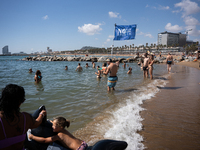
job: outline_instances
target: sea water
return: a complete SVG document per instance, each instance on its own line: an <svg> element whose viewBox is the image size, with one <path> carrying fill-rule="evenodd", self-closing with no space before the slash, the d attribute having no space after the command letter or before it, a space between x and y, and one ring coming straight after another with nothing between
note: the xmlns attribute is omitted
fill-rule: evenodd
<svg viewBox="0 0 200 150"><path fill-rule="evenodd" d="M118 72L118 81L114 91L107 92L107 76L102 76L102 79L97 79L95 73L98 70L93 68L91 62L87 62L90 67L86 68L85 67L86 62L56 61L52 62L44 61L24 61L20 60L25 56L0 56L0 89L4 88L8 83L16 84L24 87L26 96L26 101L21 106L21 111L32 113L42 105L45 105L47 112L47 118L52 119L57 116L62 116L71 121L71 125L68 130L78 137L86 141L90 145L101 139L125 140L128 144L127 150L140 149L144 149L144 145L142 143L143 137L136 132L142 129L140 111L144 109L140 106L144 100L149 99L155 95L159 90L158 86L163 86L167 83L166 76L167 73L166 66L162 65L154 64L154 80L146 79L143 78L143 72L137 63L127 63L127 67L123 68L121 63ZM42 81L38 85L34 81L34 77L36 70L40 70L42 74ZM76 72L75 70L79 62L83 68L83 72ZM95 62L96 66L102 66L103 62ZM132 74L127 74L129 67L132 67ZM34 73L28 73L30 67ZM68 66L68 70L65 70L65 66Z"/></svg>

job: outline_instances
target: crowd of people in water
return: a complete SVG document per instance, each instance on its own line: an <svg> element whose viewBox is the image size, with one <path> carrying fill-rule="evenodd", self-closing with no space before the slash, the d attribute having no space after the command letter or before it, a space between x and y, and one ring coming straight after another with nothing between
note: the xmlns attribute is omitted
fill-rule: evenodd
<svg viewBox="0 0 200 150"><path fill-rule="evenodd" d="M43 117L46 115L46 111L42 110L37 119L35 119L28 113L24 112L20 112L20 108L21 104L25 101L25 92L24 88L15 84L8 84L2 91L0 99L0 149L23 149L25 138L26 140L26 133L28 129L37 128L42 122ZM56 117L52 122L53 132L59 133L51 137L40 137L30 134L29 138L41 143L51 143L55 141L60 141L64 147L69 148L73 150L84 150L88 147L87 143L75 137L68 131L64 128L70 126L70 122L63 117ZM92 61L92 67L98 69L95 73L99 79L103 76L110 75L108 76L107 89L108 91L115 90L115 87L118 80L117 74L119 67L120 61L113 62L110 58L105 61L108 63L103 63L102 67L98 66ZM153 73L154 55L149 55L149 58L146 52L143 58L138 64L143 72L144 78L147 78L149 74L151 79L153 79ZM173 63L173 58L169 52L167 57L167 61L166 61L168 72L172 71L171 70L171 66ZM37 83L41 82L42 76L40 70L37 70L34 77L34 81ZM79 62L76 71L84 71ZM131 74L133 69L129 66L127 74ZM122 66L125 69L129 65L124 62ZM29 72L30 73L34 72L30 67ZM86 68L90 66L86 62ZM65 66L65 70L68 70L68 66Z"/></svg>

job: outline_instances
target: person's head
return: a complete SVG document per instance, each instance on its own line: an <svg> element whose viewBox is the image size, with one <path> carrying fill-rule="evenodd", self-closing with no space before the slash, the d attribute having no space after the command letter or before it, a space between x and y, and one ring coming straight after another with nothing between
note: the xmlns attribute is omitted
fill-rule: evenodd
<svg viewBox="0 0 200 150"><path fill-rule="evenodd" d="M37 76L41 75L41 74L40 70L37 70L36 73Z"/></svg>
<svg viewBox="0 0 200 150"><path fill-rule="evenodd" d="M65 66L65 70L69 69L68 68L68 66Z"/></svg>
<svg viewBox="0 0 200 150"><path fill-rule="evenodd" d="M154 55L152 53L150 56L150 59L154 60L152 59L154 59Z"/></svg>
<svg viewBox="0 0 200 150"><path fill-rule="evenodd" d="M171 55L169 52L168 55Z"/></svg>
<svg viewBox="0 0 200 150"><path fill-rule="evenodd" d="M78 63L79 66L82 64Z"/></svg>
<svg viewBox="0 0 200 150"><path fill-rule="evenodd" d="M67 129L70 125L70 121L65 119L64 117L57 117L53 119L52 124L53 132L58 132L62 129L64 129L67 125Z"/></svg>
<svg viewBox="0 0 200 150"><path fill-rule="evenodd" d="M13 120L14 118L14 114L18 115L20 111L20 106L25 100L25 93L24 88L15 84L10 84L6 86L2 91L2 92L0 100L0 110L3 111L4 111L5 116L10 119Z"/></svg>
<svg viewBox="0 0 200 150"><path fill-rule="evenodd" d="M32 68L31 69L30 67L29 72L32 72Z"/></svg>
<svg viewBox="0 0 200 150"><path fill-rule="evenodd" d="M86 66L88 66L88 63L86 63Z"/></svg>
<svg viewBox="0 0 200 150"><path fill-rule="evenodd" d="M132 69L130 66L129 68L130 72Z"/></svg>
<svg viewBox="0 0 200 150"><path fill-rule="evenodd" d="M97 66L97 70L101 69L100 68L100 66Z"/></svg>
<svg viewBox="0 0 200 150"><path fill-rule="evenodd" d="M103 67L106 67L108 65L105 63L103 63Z"/></svg>
<svg viewBox="0 0 200 150"><path fill-rule="evenodd" d="M147 57L147 53L144 53L144 56Z"/></svg>
<svg viewBox="0 0 200 150"><path fill-rule="evenodd" d="M112 62L112 59L108 58L106 61L108 65Z"/></svg>

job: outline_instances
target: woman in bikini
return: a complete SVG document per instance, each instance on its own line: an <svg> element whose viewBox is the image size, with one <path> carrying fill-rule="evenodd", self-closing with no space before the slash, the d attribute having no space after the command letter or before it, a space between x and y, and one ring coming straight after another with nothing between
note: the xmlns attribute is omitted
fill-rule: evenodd
<svg viewBox="0 0 200 150"><path fill-rule="evenodd" d="M3 89L0 100L0 149L9 150L13 149L14 150L18 150L23 149L24 142L26 138L26 133L28 129L30 129L37 128L42 122L43 117L46 115L46 111L44 110L41 112L37 119L35 119L28 113L24 112L20 112L20 106L25 100L25 92L23 87L13 84L9 84Z"/></svg>
<svg viewBox="0 0 200 150"><path fill-rule="evenodd" d="M35 75L34 79L36 83L39 83L42 79L42 78L40 70L37 70L35 74Z"/></svg>
<svg viewBox="0 0 200 150"><path fill-rule="evenodd" d="M153 67L154 59L154 55L150 55L149 64L148 66L149 70L150 78L152 81L153 77Z"/></svg>

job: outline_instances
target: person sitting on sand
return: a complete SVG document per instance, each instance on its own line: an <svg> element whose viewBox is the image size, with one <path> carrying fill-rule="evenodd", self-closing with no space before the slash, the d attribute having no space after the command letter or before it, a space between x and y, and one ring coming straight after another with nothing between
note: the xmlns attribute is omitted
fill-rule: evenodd
<svg viewBox="0 0 200 150"><path fill-rule="evenodd" d="M15 84L8 84L2 91L0 99L0 149L7 150L22 150L25 142L28 129L30 129L37 128L42 122L43 118L46 114L46 110L42 110L37 119L34 119L29 113L25 112L20 112L20 107L22 103L26 100L25 97L25 92L24 88Z"/></svg>
<svg viewBox="0 0 200 150"><path fill-rule="evenodd" d="M88 64L87 62L85 67L88 68L89 67Z"/></svg>
<svg viewBox="0 0 200 150"><path fill-rule="evenodd" d="M65 70L68 70L68 66L65 66Z"/></svg>
<svg viewBox="0 0 200 150"><path fill-rule="evenodd" d="M33 72L31 67L29 70L29 73L32 73Z"/></svg>
<svg viewBox="0 0 200 150"><path fill-rule="evenodd" d="M97 78L101 78L101 70L100 66L97 66L97 69L98 71L94 73L97 75Z"/></svg>
<svg viewBox="0 0 200 150"><path fill-rule="evenodd" d="M92 64L93 68L95 68L95 64L92 60Z"/></svg>
<svg viewBox="0 0 200 150"><path fill-rule="evenodd" d="M82 71L83 70L80 63L78 63L78 65L76 69L76 71Z"/></svg>
<svg viewBox="0 0 200 150"><path fill-rule="evenodd" d="M35 74L35 75L34 79L36 83L39 83L42 79L42 78L40 70L37 70Z"/></svg>
<svg viewBox="0 0 200 150"><path fill-rule="evenodd" d="M149 58L147 57L147 53L144 54L145 57L143 61L143 67L142 65L143 69L143 76L147 78L148 76L148 70Z"/></svg>
<svg viewBox="0 0 200 150"><path fill-rule="evenodd" d="M127 73L128 74L132 74L132 68L130 66L129 69Z"/></svg>
<svg viewBox="0 0 200 150"><path fill-rule="evenodd" d="M55 141L57 141L61 142L63 146L72 150L86 150L88 146L87 143L75 137L67 130L65 128L67 125L67 129L70 125L70 121L65 119L64 117L56 117L52 122L53 133L54 132L58 133L58 134L51 137L47 137L47 138L35 136L31 134L29 135L29 139L31 139L41 143L51 143Z"/></svg>
<svg viewBox="0 0 200 150"><path fill-rule="evenodd" d="M109 65L107 69L104 73L104 74L108 75L106 74L110 73L110 77L109 75L107 85L107 90L110 91L110 87L112 90L115 90L114 86L115 87L118 80L117 74L118 68L116 64L117 63L112 63L112 59L108 59L106 60L108 65Z"/></svg>
<svg viewBox="0 0 200 150"><path fill-rule="evenodd" d="M171 71L171 65L174 64L173 61L173 56L170 55L172 54L168 53L168 55L166 59L167 69L169 74Z"/></svg>

